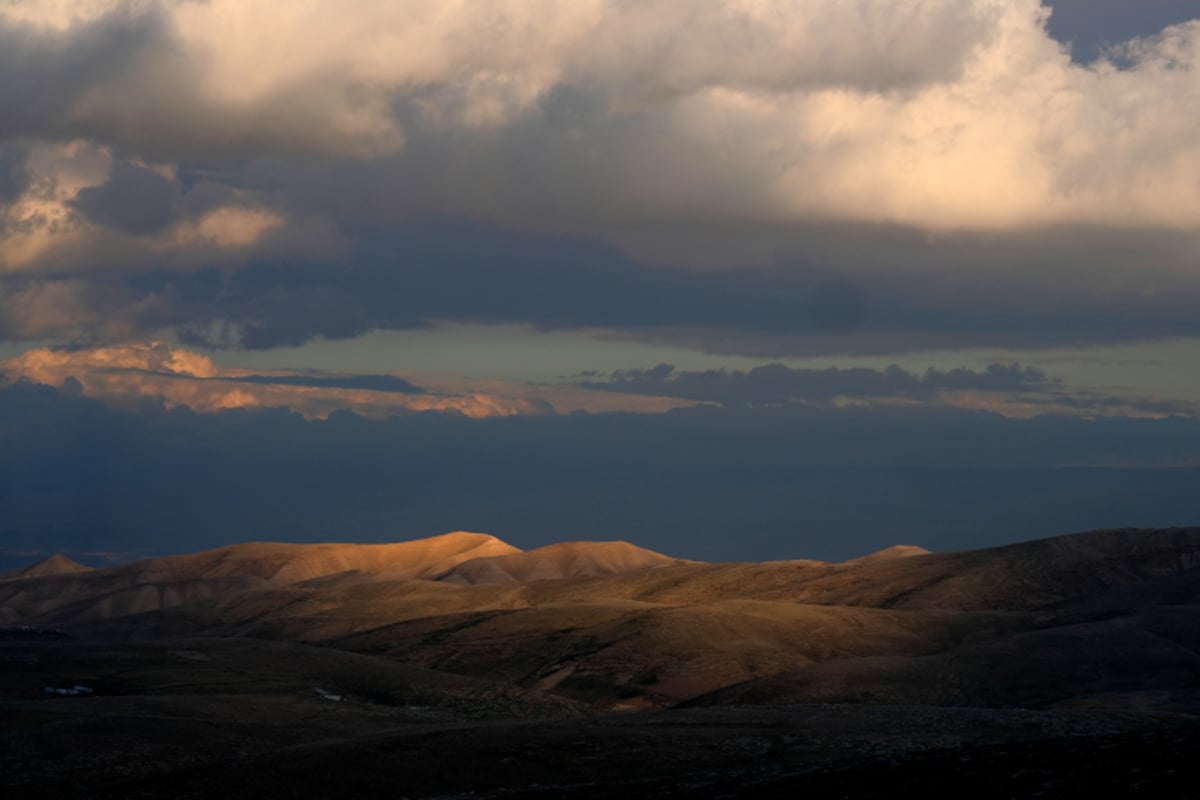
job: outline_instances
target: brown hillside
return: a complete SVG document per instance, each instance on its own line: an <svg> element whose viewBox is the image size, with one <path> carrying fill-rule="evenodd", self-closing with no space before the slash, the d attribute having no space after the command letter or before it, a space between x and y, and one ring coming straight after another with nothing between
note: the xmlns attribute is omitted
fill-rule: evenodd
<svg viewBox="0 0 1200 800"><path fill-rule="evenodd" d="M606 542L573 542L559 543L524 552L472 559L459 564L440 577L443 581L467 584L514 584L615 574L679 564L679 560L621 541Z"/></svg>
<svg viewBox="0 0 1200 800"><path fill-rule="evenodd" d="M428 578L441 574L464 560L482 556L516 553L521 551L488 534L459 532L389 545L247 543L181 556L165 557L114 568L7 581L0 585L0 622L86 622L148 612L214 598L228 601L247 590L296 584L337 575L363 575L393 579Z"/></svg>

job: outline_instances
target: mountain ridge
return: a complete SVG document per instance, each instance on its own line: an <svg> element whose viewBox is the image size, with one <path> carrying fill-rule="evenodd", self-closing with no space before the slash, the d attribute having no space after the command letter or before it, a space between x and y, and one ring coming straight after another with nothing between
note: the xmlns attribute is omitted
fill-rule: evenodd
<svg viewBox="0 0 1200 800"><path fill-rule="evenodd" d="M486 534L463 532L386 545L250 543L109 569L0 581L0 633L15 647L38 630L61 640L59 656L0 662L0 683L35 698L44 686L83 685L125 693L132 680L171 690L238 641L314 662L311 687L369 706L401 690L353 676L362 668L379 675L421 676L423 702L465 703L455 692L470 685L474 703L519 697L518 716L534 708L597 712L703 707L835 705L1061 709L1200 713L1200 528L1103 530L975 550L928 554L906 545L841 563L806 560L708 563L678 559L624 542L564 542L523 551ZM212 691L244 691L240 670L233 670ZM252 671L273 692L276 664L264 662ZM148 652L144 673L126 666Z"/></svg>
<svg viewBox="0 0 1200 800"><path fill-rule="evenodd" d="M497 583L527 583L533 581L588 577L687 563L624 541L573 541L556 543L526 551L510 554L480 557L461 562L436 579L445 581L472 584Z"/></svg>
<svg viewBox="0 0 1200 800"><path fill-rule="evenodd" d="M691 605L738 599L876 608L971 611L1028 610L1068 603L1092 595L1166 591L1154 587L1200 565L1200 528L1109 529L966 551L930 553L914 546L897 546L841 563L805 560L754 562L700 562L678 559L624 542L562 542L524 551L488 534L458 531L433 537L383 544L251 542L101 569L71 568L61 559L26 568L45 572L9 578L0 583L0 623L24 620L61 622L145 613L236 592L291 587L316 595L358 584L388 585L413 580L476 588L522 587L528 597L588 601ZM55 615L56 610L76 608L80 617Z"/></svg>

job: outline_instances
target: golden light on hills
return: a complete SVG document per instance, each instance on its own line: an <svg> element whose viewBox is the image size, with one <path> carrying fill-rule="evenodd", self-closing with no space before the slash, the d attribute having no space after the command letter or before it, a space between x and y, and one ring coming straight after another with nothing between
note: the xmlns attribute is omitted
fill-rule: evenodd
<svg viewBox="0 0 1200 800"><path fill-rule="evenodd" d="M443 673L491 681L606 708L672 705L727 691L746 698L838 699L864 690L881 699L945 703L956 697L991 697L986 678L992 671L1045 658L1052 648L1066 648L1070 663L1099 663L1088 640L1047 633L1082 619L1120 620L1125 611L1200 600L1200 529L1105 531L984 550L937 554L903 545L843 563L798 560L757 563L705 563L680 560L623 542L566 542L524 551L487 534L463 532L384 545L249 543L92 571L58 557L0 580L0 622L9 625L50 625L78 636L150 637L245 636L320 644L395 660ZM1175 664L1185 654L1137 643L1139 627L1108 620L1090 634L1116 648L1140 648L1156 665ZM960 663L972 665L953 692L940 683ZM1062 691L1058 678L1039 679L1042 692Z"/></svg>

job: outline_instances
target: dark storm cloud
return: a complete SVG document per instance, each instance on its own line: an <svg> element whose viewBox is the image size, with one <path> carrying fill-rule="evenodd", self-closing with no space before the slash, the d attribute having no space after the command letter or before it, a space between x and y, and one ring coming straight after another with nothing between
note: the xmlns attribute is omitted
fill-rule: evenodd
<svg viewBox="0 0 1200 800"><path fill-rule="evenodd" d="M1022 348L1129 341L1200 333L1200 319L1194 313L1200 290L1183 275L1110 282L1091 291L1062 286L1004 285L1005 275L980 283L955 276L959 245L948 252L923 248L913 254L930 260L928 280L918 283L886 270L852 277L806 262L701 271L644 264L610 246L586 238L516 233L453 218L418 218L386 228L349 228L350 250L336 259L259 257L237 267L145 270L131 273L103 270L77 274L0 277L0 337L17 340L57 335L68 340L94 341L123 336L152 337L165 326L176 329L183 343L259 349L302 344L316 337L350 338L374 329L420 328L442 320L483 323L528 323L542 329L606 329L618 335L767 359L821 353L893 353L941 347L992 346ZM977 260L996 259L998 272L1004 259L992 247ZM976 279L991 274L992 264L974 266ZM1042 257L1052 262L1060 251L1047 247ZM1064 261L1058 270L1069 273L1074 262Z"/></svg>
<svg viewBox="0 0 1200 800"><path fill-rule="evenodd" d="M129 74L164 38L163 18L150 8L137 13L115 12L102 16L91 24L67 31L57 31L32 27L0 15L0 109L0 139L47 135L62 136L86 134L86 127L68 120L70 108L90 89L97 85Z"/></svg>
<svg viewBox="0 0 1200 800"><path fill-rule="evenodd" d="M37 385L18 383L0 389L0 549L127 552L131 556L192 550L246 539L387 541L464 529L489 531L525 547L571 538L624 539L687 558L849 558L899 541L952 550L1103 526L1194 524L1195 454L1200 451L1200 421L1179 418L1155 420L1044 417L1025 421L951 409L815 411L795 408L751 411L688 410L661 415L611 414L469 420L456 415L418 414L374 423L344 412L313 422L279 409L202 414L146 403L138 412L119 411L88 398Z"/></svg>
<svg viewBox="0 0 1200 800"><path fill-rule="evenodd" d="M798 403L828 403L839 397L898 397L927 399L947 390L976 390L1000 392L1026 392L1044 390L1054 383L1042 370L1017 364L992 364L983 372L963 368L946 371L931 369L920 375L894 365L884 370L857 368L797 369L776 363L755 367L747 371L719 369L700 371L677 371L672 365L662 364L649 370L619 370L603 381L586 381L581 384L587 388L716 402L729 406Z"/></svg>
<svg viewBox="0 0 1200 800"><path fill-rule="evenodd" d="M372 114L370 93L350 78L334 79L331 86L316 75L298 83L283 79L283 86L249 104L239 93L244 75L233 75L224 80L206 80L205 68L222 57L231 40L226 36L203 54L191 49L197 43L180 34L190 3L116 3L108 8L94 6L16 9L0 16L0 131L0 139L26 137L49 142L79 136L110 146L135 149L142 156L161 160L200 154L238 157L251 153L285 152L355 154L394 150L402 145L403 135L387 123L385 113L365 126L355 126L355 115Z"/></svg>
<svg viewBox="0 0 1200 800"><path fill-rule="evenodd" d="M28 179L24 168L27 150L24 146L12 143L6 143L0 142L0 207L18 198L27 185Z"/></svg>
<svg viewBox="0 0 1200 800"><path fill-rule="evenodd" d="M516 234L459 220L424 219L361 236L351 265L254 264L215 283L210 275L165 276L186 313L197 314L205 324L223 314L230 323L230 343L255 348L301 343L317 335L333 338L353 336L370 329L423 327L438 319L491 323L528 322L544 329L595 327L623 328L696 326L745 327L801 333L822 332L840 324L851 289L828 290L821 271L754 269L707 274L640 264L613 248L581 238ZM826 311L821 299L833 294L834 309ZM209 335L200 327L196 336Z"/></svg>
<svg viewBox="0 0 1200 800"><path fill-rule="evenodd" d="M174 181L152 170L119 159L113 165L108 181L101 185L82 189L72 204L92 222L133 235L148 235L160 232L175 222L179 215L180 193Z"/></svg>
<svg viewBox="0 0 1200 800"><path fill-rule="evenodd" d="M96 325L122 321L147 335L164 326L176 327L184 343L260 349L299 345L316 337L349 338L374 329L420 328L441 320L484 323L528 323L545 330L601 328L638 338L768 358L817 353L894 353L949 345L1027 348L1135 340L1200 333L1200 319L1193 313L1200 291L1184 283L1154 294L1117 285L1112 294L1087 294L1065 288L982 285L953 278L953 253L937 255L951 263L920 285L886 271L852 279L806 263L700 271L643 264L612 247L585 238L514 233L461 220L422 217L387 229L355 229L353 250L345 261L255 260L236 270L155 271L129 276L108 274L71 278L70 285L87 299L79 302L96 311ZM0 322L3 326L4 282L0 279Z"/></svg>

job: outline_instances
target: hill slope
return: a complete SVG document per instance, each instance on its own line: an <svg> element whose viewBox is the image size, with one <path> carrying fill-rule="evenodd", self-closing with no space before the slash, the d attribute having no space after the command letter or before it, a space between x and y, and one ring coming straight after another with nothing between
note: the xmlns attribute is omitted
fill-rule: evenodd
<svg viewBox="0 0 1200 800"><path fill-rule="evenodd" d="M1094 797L1103 789L1168 797L1200 734L1200 529L1101 531L969 552L928 554L904 546L838 565L815 561L710 564L678 561L625 543L565 543L523 553L483 534L460 534L385 546L251 544L103 570L13 578L0 583L0 625L0 787L22 796L73 796L83 785L94 796L260 796L286 789L293 797L393 793L430 797L682 796L845 796L847 786L871 788L860 796L895 797L898 770L907 758L914 787L957 785L973 797L1058 796L1061 786L1089 787L1071 796Z"/></svg>
<svg viewBox="0 0 1200 800"><path fill-rule="evenodd" d="M228 599L242 592L274 586L283 586L338 576L399 579L428 578L443 573L465 559L521 552L495 537L481 533L455 532L429 538L380 545L254 543L240 544L187 555L165 557L107 569L20 578L0 584L0 622L85 622L143 613L214 598Z"/></svg>
<svg viewBox="0 0 1200 800"><path fill-rule="evenodd" d="M1158 692L1156 703L1200 703L1200 579L1200 529L1100 531L968 552L931 554L906 547L839 564L811 561L711 564L681 561L623 542L569 542L522 552L487 535L460 533L391 545L241 545L106 570L12 580L0 584L0 614L4 621L57 626L84 637L161 638L187 634L268 638L326 645L605 708L667 706L682 702L858 701L1004 705L1013 703L1132 702L1130 692Z"/></svg>
<svg viewBox="0 0 1200 800"><path fill-rule="evenodd" d="M509 584L623 573L683 563L678 560L622 541L607 542L570 542L554 544L524 552L472 559L459 564L438 578L444 581L467 584Z"/></svg>
<svg viewBox="0 0 1200 800"><path fill-rule="evenodd" d="M465 560L518 553L520 550L490 535L459 531L432 537L396 543L370 545L352 544L310 544L254 543L240 544L194 554L156 559L133 567L148 581L154 582L234 577L263 579L279 586L350 572L408 578L422 578L437 575Z"/></svg>
<svg viewBox="0 0 1200 800"><path fill-rule="evenodd" d="M94 569L76 561L59 552L16 572L0 576L0 580L9 580L25 578L37 578L61 575L73 574L92 571Z"/></svg>

